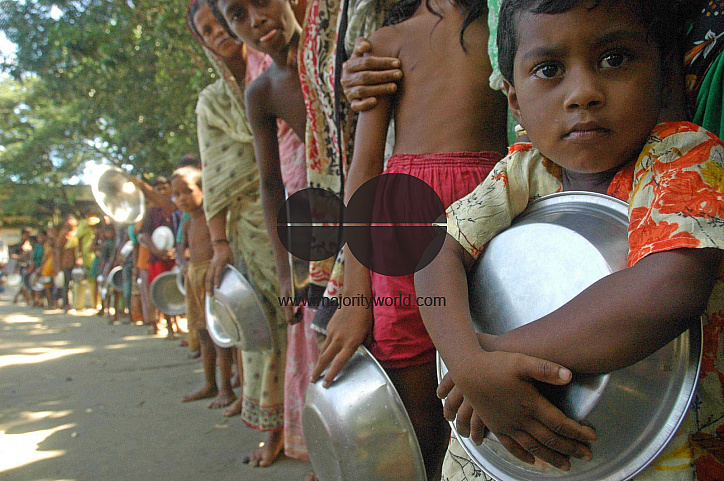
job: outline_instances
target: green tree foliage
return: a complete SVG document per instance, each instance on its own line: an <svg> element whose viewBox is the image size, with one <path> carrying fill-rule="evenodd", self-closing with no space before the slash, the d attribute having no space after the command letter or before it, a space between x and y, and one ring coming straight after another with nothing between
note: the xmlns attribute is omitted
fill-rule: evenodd
<svg viewBox="0 0 724 481"><path fill-rule="evenodd" d="M188 32L184 20L186 3L174 0L0 0L0 29L18 48L15 58L2 64L5 76L0 82L0 173L6 179L28 184L61 185L78 175L86 161L104 161L132 166L136 173L169 173L183 153L197 151L194 109L198 92L213 79L208 63Z"/></svg>

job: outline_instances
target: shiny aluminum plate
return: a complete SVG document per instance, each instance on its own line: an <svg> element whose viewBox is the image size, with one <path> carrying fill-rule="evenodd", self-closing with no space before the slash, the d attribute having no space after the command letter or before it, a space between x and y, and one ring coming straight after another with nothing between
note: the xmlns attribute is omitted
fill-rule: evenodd
<svg viewBox="0 0 724 481"><path fill-rule="evenodd" d="M364 347L360 347L348 362L329 388L323 388L321 378L307 387L302 415L303 432L313 470L320 481L426 481L426 475L422 455L413 428L401 399L382 367Z"/></svg>
<svg viewBox="0 0 724 481"><path fill-rule="evenodd" d="M91 184L93 196L102 211L114 221L123 224L134 224L143 219L145 212L145 199L142 191L129 181L129 174L117 167L109 166L99 166L96 171L96 177Z"/></svg>
<svg viewBox="0 0 724 481"><path fill-rule="evenodd" d="M216 345L222 348L229 348L234 346L234 344L225 332L219 323L212 309L213 299L213 295L207 294L205 300L205 313L207 329L211 338Z"/></svg>
<svg viewBox="0 0 724 481"><path fill-rule="evenodd" d="M471 312L478 331L501 334L552 312L599 279L626 267L628 248L628 206L615 198L591 193L569 192L544 197L530 203L527 209L515 219L511 227L497 236L489 243L469 279ZM551 479L565 481L624 481L638 474L661 453L676 432L684 418L694 395L701 358L702 331L700 325L681 334L678 338L643 360L624 369L600 376L576 376L570 386L554 389L548 397L571 418L585 421L596 428L598 439L592 446L593 460L588 462L571 459L571 471L563 472L540 462L532 466L517 461L491 436L479 447L469 439L458 436L464 449L487 474L500 481L538 481ZM447 370L438 355L438 375L442 378Z"/></svg>
<svg viewBox="0 0 724 481"><path fill-rule="evenodd" d="M273 348L273 341L271 328L260 302L252 286L242 274L231 265L227 265L223 271L220 286L215 288L210 307L213 317L218 323L223 331L233 344L245 351L264 351Z"/></svg>
<svg viewBox="0 0 724 481"><path fill-rule="evenodd" d="M150 297L152 302L156 308L165 314L172 316L185 314L186 310L185 296L180 292L176 283L176 273L168 271L158 275L151 284L150 289Z"/></svg>

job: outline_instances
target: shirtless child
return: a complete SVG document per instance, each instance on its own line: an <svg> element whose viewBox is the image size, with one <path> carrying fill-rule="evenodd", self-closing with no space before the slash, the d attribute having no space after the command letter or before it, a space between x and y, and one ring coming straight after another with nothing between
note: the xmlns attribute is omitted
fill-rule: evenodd
<svg viewBox="0 0 724 481"><path fill-rule="evenodd" d="M214 345L206 328L205 315L205 278L213 253L210 236L203 207L202 178L201 170L195 167L187 166L175 171L171 178L171 188L177 206L183 213L189 213L191 217L183 226L182 253L188 246L189 256L188 263L184 260L186 271L186 299L188 326L189 330L197 330L199 338L205 382L202 388L196 392L182 398L182 403L208 398L214 398L207 407L214 409L227 406L236 400L231 384L232 350ZM221 374L221 386L216 385L216 362L218 357Z"/></svg>
<svg viewBox="0 0 724 481"><path fill-rule="evenodd" d="M394 8L389 15L403 21L376 31L371 37L371 55L399 59L404 75L396 92L379 98L374 108L359 115L353 159L345 187L346 203L364 183L380 174L403 174L419 178L435 190L445 206L468 193L484 178L506 149L505 118L505 98L488 86L491 67L486 48L488 35L486 2L430 1ZM425 463L428 479L439 480L443 455L447 445L449 430L436 394L435 348L425 329L417 305L405 306L345 307L337 311L327 327L328 336L312 376L314 381L329 364L323 383L327 387L370 332L374 340L371 351L384 367L402 398L415 430ZM345 250L344 297L414 296L413 275L397 276L373 273L357 259L355 251ZM397 238L382 239L377 234L369 240L373 254L405 251L405 247ZM393 154L384 169L383 158L387 128L394 114L395 142ZM394 188L377 194L375 209L384 209L384 200L395 195ZM394 206L395 211L413 209L420 199L409 199Z"/></svg>

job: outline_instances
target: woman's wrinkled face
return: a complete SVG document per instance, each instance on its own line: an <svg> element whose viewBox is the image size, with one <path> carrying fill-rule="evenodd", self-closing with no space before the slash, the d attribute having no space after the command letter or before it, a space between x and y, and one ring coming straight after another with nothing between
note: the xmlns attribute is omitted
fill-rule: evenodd
<svg viewBox="0 0 724 481"><path fill-rule="evenodd" d="M193 18L194 26L201 36L204 44L216 54L227 60L233 59L242 56L242 46L239 42L232 38L214 16L208 4L204 4L198 9Z"/></svg>

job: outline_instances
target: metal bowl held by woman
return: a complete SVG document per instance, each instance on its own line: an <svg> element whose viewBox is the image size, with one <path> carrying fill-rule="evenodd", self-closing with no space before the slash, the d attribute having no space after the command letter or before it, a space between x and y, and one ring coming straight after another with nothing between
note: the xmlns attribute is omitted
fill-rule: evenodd
<svg viewBox="0 0 724 481"><path fill-rule="evenodd" d="M167 315L171 316L184 314L186 310L185 296L180 292L176 283L176 272L169 271L158 275L153 281L150 286L150 297L153 304L157 309Z"/></svg>
<svg viewBox="0 0 724 481"><path fill-rule="evenodd" d="M489 243L469 279L469 294L472 315L477 331L499 335L540 318L560 307L596 281L627 266L628 242L628 206L619 200L598 194L571 192L547 196L530 203L527 209L517 217L510 228L497 236ZM701 325L683 333L676 339L648 357L629 367L601 376L575 376L569 386L546 388L545 395L568 416L579 421L584 420L596 429L598 440L592 444L593 460L588 462L571 459L571 470L565 473L540 462L532 466L517 461L491 436L479 447L467 438L458 437L464 449L485 472L497 480L510 481L538 481L551 479L570 481L621 481L629 479L641 471L660 454L674 435L684 418L694 394L701 357ZM438 357L440 378L448 371Z"/></svg>
<svg viewBox="0 0 724 481"><path fill-rule="evenodd" d="M223 329L212 308L213 303L212 298L213 296L207 294L205 298L205 314L207 329L211 338L216 345L222 348L229 348L235 345Z"/></svg>
<svg viewBox="0 0 724 481"><path fill-rule="evenodd" d="M129 180L129 175L118 167L102 166L96 172L96 178L91 184L93 196L99 206L113 221L123 224L135 224L143 218L145 210L145 201L143 193Z"/></svg>
<svg viewBox="0 0 724 481"><path fill-rule="evenodd" d="M207 297L207 324L211 336L216 344L221 345L229 341L234 345L245 351L264 351L273 348L272 331L261 304L252 286L242 274L231 265L227 265L222 274L220 286L214 289L214 294Z"/></svg>
<svg viewBox="0 0 724 481"><path fill-rule="evenodd" d="M426 475L422 455L413 428L403 404L392 383L381 366L364 347L360 347L345 366L329 388L323 388L321 378L307 387L302 417L303 432L313 470L320 481L426 481Z"/></svg>

